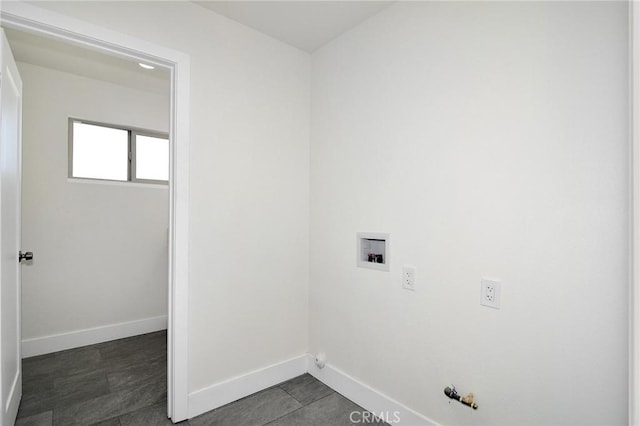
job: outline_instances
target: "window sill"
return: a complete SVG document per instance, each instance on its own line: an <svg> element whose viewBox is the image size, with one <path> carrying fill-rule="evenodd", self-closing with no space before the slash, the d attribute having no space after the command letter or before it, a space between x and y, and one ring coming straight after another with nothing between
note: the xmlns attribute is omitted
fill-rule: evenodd
<svg viewBox="0 0 640 426"><path fill-rule="evenodd" d="M74 183L96 185L118 186L132 188L164 189L168 190L169 186L168 184L164 184L142 183L134 182L114 181L95 179L69 178L66 178L68 183Z"/></svg>

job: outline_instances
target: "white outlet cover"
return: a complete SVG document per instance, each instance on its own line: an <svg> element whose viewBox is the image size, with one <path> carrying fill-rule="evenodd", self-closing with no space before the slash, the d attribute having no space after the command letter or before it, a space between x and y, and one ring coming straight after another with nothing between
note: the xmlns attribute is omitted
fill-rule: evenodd
<svg viewBox="0 0 640 426"><path fill-rule="evenodd" d="M402 286L404 289L411 290L415 291L415 282L416 266L404 265L402 268Z"/></svg>
<svg viewBox="0 0 640 426"><path fill-rule="evenodd" d="M483 278L481 281L480 305L496 309L500 309L501 293L501 281L499 280Z"/></svg>

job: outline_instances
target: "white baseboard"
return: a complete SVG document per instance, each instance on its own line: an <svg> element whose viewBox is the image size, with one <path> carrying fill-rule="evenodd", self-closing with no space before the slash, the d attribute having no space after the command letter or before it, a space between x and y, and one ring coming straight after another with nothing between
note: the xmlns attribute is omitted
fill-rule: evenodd
<svg viewBox="0 0 640 426"><path fill-rule="evenodd" d="M392 425L411 426L439 426L436 422L416 412L334 367L328 364L322 369L316 368L313 355L306 354L298 357L220 382L189 394L189 401L188 418L194 417L295 377L308 372L334 390Z"/></svg>
<svg viewBox="0 0 640 426"><path fill-rule="evenodd" d="M313 356L308 354L308 372L316 378L334 390L362 407L392 425L421 426L439 426L436 422L416 412L334 367L327 363L324 368L320 369L315 365Z"/></svg>
<svg viewBox="0 0 640 426"><path fill-rule="evenodd" d="M167 315L145 319L121 323L47 336L22 340L22 357L25 358L49 353L108 341L167 329Z"/></svg>
<svg viewBox="0 0 640 426"><path fill-rule="evenodd" d="M292 359L223 381L189 394L188 417L192 418L199 415L282 382L294 378L307 372L307 355L302 355Z"/></svg>

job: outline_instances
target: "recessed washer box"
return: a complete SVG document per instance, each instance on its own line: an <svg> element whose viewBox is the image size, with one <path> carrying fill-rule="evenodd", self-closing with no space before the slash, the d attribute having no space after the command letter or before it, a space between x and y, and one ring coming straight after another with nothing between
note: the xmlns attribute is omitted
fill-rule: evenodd
<svg viewBox="0 0 640 426"><path fill-rule="evenodd" d="M384 271L389 271L389 234L383 233L359 232L357 235L357 266L360 267Z"/></svg>

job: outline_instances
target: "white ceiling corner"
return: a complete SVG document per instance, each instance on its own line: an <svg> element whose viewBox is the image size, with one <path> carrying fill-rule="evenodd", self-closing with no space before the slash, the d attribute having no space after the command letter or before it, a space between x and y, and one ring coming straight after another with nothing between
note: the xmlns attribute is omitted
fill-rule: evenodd
<svg viewBox="0 0 640 426"><path fill-rule="evenodd" d="M249 0L222 1L204 0L195 3L288 44L310 53L389 6L393 1L343 0L286 0L282 1L262 0ZM5 29L16 60L18 61L144 90L160 93L167 93L169 85L169 71L161 67L150 71L144 70L138 66L136 62L39 36L15 30Z"/></svg>
<svg viewBox="0 0 640 426"><path fill-rule="evenodd" d="M268 0L256 1L237 0L233 1L223 1L205 0L194 2L199 5L259 31L283 42L310 53L389 6L395 1L339 1L319 0L275 1Z"/></svg>

